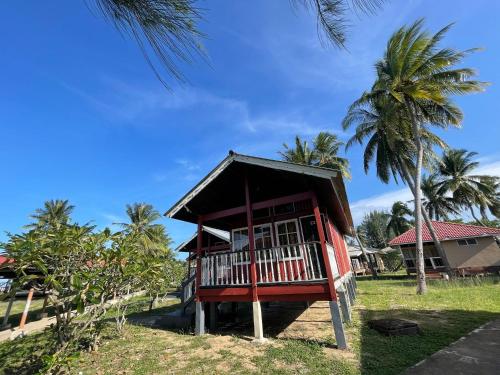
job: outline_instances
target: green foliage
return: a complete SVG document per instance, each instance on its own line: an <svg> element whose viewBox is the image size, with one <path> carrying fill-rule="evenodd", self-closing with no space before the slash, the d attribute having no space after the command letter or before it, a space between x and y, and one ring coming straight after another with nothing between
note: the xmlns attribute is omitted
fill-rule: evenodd
<svg viewBox="0 0 500 375"><path fill-rule="evenodd" d="M392 204L389 220L387 226L386 232L390 238L397 236L405 232L410 229L411 223L406 216L411 216L412 212L404 202L398 201Z"/></svg>
<svg viewBox="0 0 500 375"><path fill-rule="evenodd" d="M346 39L346 31L349 23L345 15L350 11L354 11L356 14L363 13L367 14L374 13L380 8L385 0L359 0L355 1L339 0L293 0L293 3L314 9L317 16L318 24L318 29L323 32L328 41L339 47L344 47Z"/></svg>
<svg viewBox="0 0 500 375"><path fill-rule="evenodd" d="M469 152L463 149L450 149L445 152L438 164L438 180L435 184L440 196L445 196L449 193L452 197L453 203L459 207L469 209L477 224L484 225L488 219L487 214L488 209L493 216L499 217L500 207L500 180L498 177L483 175L476 175L472 173L480 164L472 158L478 154L473 152ZM479 207L481 213L482 219L476 218L473 206Z"/></svg>
<svg viewBox="0 0 500 375"><path fill-rule="evenodd" d="M198 23L202 18L200 9L196 7L193 0L85 0L94 4L97 10L122 33L134 39L157 77L166 87L167 85L156 67L151 55L154 55L161 65L165 68L168 73L178 80L184 81L184 77L178 68L178 62L189 63L196 56L204 57L204 52L200 42L203 35L198 29Z"/></svg>
<svg viewBox="0 0 500 375"><path fill-rule="evenodd" d="M47 202L44 210L37 210L35 218L39 220L31 226L29 232L9 236L9 241L3 245L9 257L15 258L14 267L19 277L18 286L29 285L35 288L50 292L48 299L49 307L54 310L56 321L53 330L57 343L54 352L45 356L46 372L58 371L71 362L71 356L83 347L98 348L103 319L114 297L117 328L121 329L125 323L126 307L120 297L132 291L144 290L155 297L180 281L180 266L169 246L170 240L163 226L152 223L160 216L150 205L136 204L127 208L132 223L123 224L124 230L114 233L107 229L96 231L94 226L73 224L69 216L72 208L66 201Z"/></svg>
<svg viewBox="0 0 500 375"><path fill-rule="evenodd" d="M366 214L360 226L359 225L357 231L361 240L369 247L380 249L386 247L389 241L387 230L390 215L386 212L374 210Z"/></svg>
<svg viewBox="0 0 500 375"><path fill-rule="evenodd" d="M284 151L279 152L283 160L290 162L301 164L317 166L333 169L340 171L345 178L350 178L349 163L347 159L338 156L339 149L345 144L338 139L336 135L325 132L320 132L313 140L313 148L310 148L308 142L303 140L297 135L295 139L295 147L291 148L287 144L283 144Z"/></svg>
<svg viewBox="0 0 500 375"><path fill-rule="evenodd" d="M424 177L423 176L421 188L424 197L423 204L424 208L428 211L429 217L436 220L448 220L448 215L453 214L458 214L458 203L451 197L447 196L447 192L439 187L437 174L432 174Z"/></svg>

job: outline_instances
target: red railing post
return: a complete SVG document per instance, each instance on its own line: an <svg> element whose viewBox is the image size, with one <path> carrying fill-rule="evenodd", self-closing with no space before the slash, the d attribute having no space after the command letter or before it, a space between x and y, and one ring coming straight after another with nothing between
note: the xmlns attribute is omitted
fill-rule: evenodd
<svg viewBox="0 0 500 375"><path fill-rule="evenodd" d="M201 283L201 275L202 271L201 266L201 262L202 240L203 231L202 222L202 218L200 215L198 218L197 240L196 261L197 266L196 267L195 290L195 301L199 303L199 294Z"/></svg>
<svg viewBox="0 0 500 375"><path fill-rule="evenodd" d="M326 239L322 224L320 212L316 195L314 193L312 197L312 202L314 214L321 246L324 261L328 280L330 296L332 301L336 301L336 294L334 282L334 278L330 262L326 245Z"/></svg>
<svg viewBox="0 0 500 375"><path fill-rule="evenodd" d="M245 189L246 211L247 220L248 236L249 243L250 261L250 272L252 291L252 301L258 301L257 284L257 279L256 264L254 242L253 223L252 206L250 196L249 183L248 178L249 177L245 176Z"/></svg>

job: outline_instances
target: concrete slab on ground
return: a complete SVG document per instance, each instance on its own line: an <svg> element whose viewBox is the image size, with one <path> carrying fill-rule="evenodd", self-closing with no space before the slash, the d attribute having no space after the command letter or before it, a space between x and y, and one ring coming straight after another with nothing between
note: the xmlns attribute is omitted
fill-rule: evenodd
<svg viewBox="0 0 500 375"><path fill-rule="evenodd" d="M469 374L474 375L478 374L485 375L496 375L500 374L500 319L488 323L479 328L447 347L437 352L425 360L407 370L403 375L467 375Z"/></svg>

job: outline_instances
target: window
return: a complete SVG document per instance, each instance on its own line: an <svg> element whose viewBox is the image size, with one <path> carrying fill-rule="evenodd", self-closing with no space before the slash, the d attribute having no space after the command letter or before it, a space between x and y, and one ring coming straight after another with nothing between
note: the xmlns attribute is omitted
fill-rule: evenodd
<svg viewBox="0 0 500 375"><path fill-rule="evenodd" d="M278 240L279 245L291 245L299 243L299 236L298 229L297 220L290 220L288 221L280 222L276 223L276 225Z"/></svg>
<svg viewBox="0 0 500 375"><path fill-rule="evenodd" d="M279 215L284 214L291 213L295 212L295 208L293 203L290 203L286 204L278 205L274 207L274 211L275 215Z"/></svg>
<svg viewBox="0 0 500 375"><path fill-rule="evenodd" d="M477 245L478 243L476 239L474 238L471 238L467 239L461 239L457 240L458 245L460 246L464 246Z"/></svg>
<svg viewBox="0 0 500 375"><path fill-rule="evenodd" d="M244 251L249 250L248 229L246 228L243 228L239 229L233 230L233 251Z"/></svg>
<svg viewBox="0 0 500 375"><path fill-rule="evenodd" d="M271 226L270 224L263 224L265 225L254 226L254 241L255 245L254 245L256 250L264 249L268 249L273 247L272 241Z"/></svg>
<svg viewBox="0 0 500 375"><path fill-rule="evenodd" d="M233 240L232 247L233 251L242 251L241 255L236 257L236 264L246 264L250 262L249 245L248 230L247 227L233 230ZM255 250L267 249L271 249L273 245L271 229L271 224L264 224L253 227L254 235L254 244Z"/></svg>

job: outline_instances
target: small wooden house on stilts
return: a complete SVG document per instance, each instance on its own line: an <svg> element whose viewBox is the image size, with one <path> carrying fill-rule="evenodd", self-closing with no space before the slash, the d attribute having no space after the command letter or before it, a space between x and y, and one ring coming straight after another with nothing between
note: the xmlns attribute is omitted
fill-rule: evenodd
<svg viewBox="0 0 500 375"><path fill-rule="evenodd" d="M165 216L198 224L196 254L195 289L195 334L205 334L205 308L209 306L214 319L215 306L222 302L252 302L254 333L256 341L264 339L264 328L262 322L261 302L282 301L329 301L334 333L339 348L347 348L343 322L350 320L350 307L355 297L355 281L344 237L352 233L353 226L343 181L340 173L335 170L241 155L231 152L228 156L167 212ZM204 242L204 226L230 232L230 248L226 250L207 246Z"/></svg>

